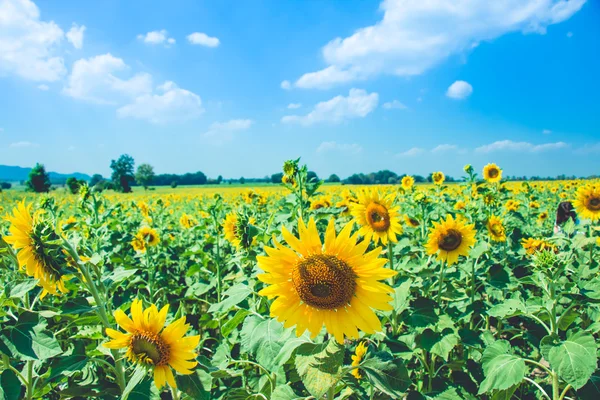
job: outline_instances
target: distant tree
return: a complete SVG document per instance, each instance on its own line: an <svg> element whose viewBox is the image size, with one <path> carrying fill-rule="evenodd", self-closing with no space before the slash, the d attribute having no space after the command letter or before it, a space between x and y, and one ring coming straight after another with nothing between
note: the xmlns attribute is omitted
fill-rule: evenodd
<svg viewBox="0 0 600 400"><path fill-rule="evenodd" d="M317 175L314 171L308 171L307 176L307 178L309 182L312 181L316 182L320 180L319 179Z"/></svg>
<svg viewBox="0 0 600 400"><path fill-rule="evenodd" d="M111 177L115 189L124 193L128 193L132 191L131 184L134 180L134 170L135 160L130 156L126 154L120 156L117 160L111 160L110 166L113 171Z"/></svg>
<svg viewBox="0 0 600 400"><path fill-rule="evenodd" d="M284 173L276 173L271 175L270 180L273 183L278 184L282 182L283 174Z"/></svg>
<svg viewBox="0 0 600 400"><path fill-rule="evenodd" d="M217 183L220 184L222 183L223 179L222 175L219 175L217 178Z"/></svg>
<svg viewBox="0 0 600 400"><path fill-rule="evenodd" d="M426 178L420 175L413 175L413 177L416 183L422 183L426 182Z"/></svg>
<svg viewBox="0 0 600 400"><path fill-rule="evenodd" d="M390 184L396 184L398 183L398 179L394 177L390 176L388 179L387 183Z"/></svg>
<svg viewBox="0 0 600 400"><path fill-rule="evenodd" d="M94 174L91 178L89 185L91 187L95 186L97 183L102 181L105 179L99 174Z"/></svg>
<svg viewBox="0 0 600 400"><path fill-rule="evenodd" d="M153 168L150 164L145 163L138 166L137 171L135 175L135 178L138 184L144 187L145 190L147 190L149 185L152 181L154 179L155 175Z"/></svg>
<svg viewBox="0 0 600 400"><path fill-rule="evenodd" d="M244 177L242 177L239 179L239 183L241 184L245 184L246 180Z"/></svg>
<svg viewBox="0 0 600 400"><path fill-rule="evenodd" d="M331 174L327 180L327 182L334 183L339 183L341 181L338 175L334 174Z"/></svg>
<svg viewBox="0 0 600 400"><path fill-rule="evenodd" d="M12 186L12 184L8 182L1 182L0 184L0 188L3 189L10 189Z"/></svg>
<svg viewBox="0 0 600 400"><path fill-rule="evenodd" d="M34 168L33 167L29 173L28 180L24 183L28 189L37 193L49 192L51 185L49 176L45 169L44 165L37 163Z"/></svg>
<svg viewBox="0 0 600 400"><path fill-rule="evenodd" d="M74 194L78 193L78 192L83 181L76 180L78 179L74 177L68 177L66 180L65 184L70 193Z"/></svg>
<svg viewBox="0 0 600 400"><path fill-rule="evenodd" d="M178 186L178 182L175 180L173 181L172 181L170 185L172 189L173 188L176 188Z"/></svg>

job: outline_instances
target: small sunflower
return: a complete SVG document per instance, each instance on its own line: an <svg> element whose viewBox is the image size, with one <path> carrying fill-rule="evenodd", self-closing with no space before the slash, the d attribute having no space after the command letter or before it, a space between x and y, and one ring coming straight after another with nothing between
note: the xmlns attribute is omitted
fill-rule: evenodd
<svg viewBox="0 0 600 400"><path fill-rule="evenodd" d="M456 202L454 206L454 210L464 210L466 207L466 203L464 201L460 200Z"/></svg>
<svg viewBox="0 0 600 400"><path fill-rule="evenodd" d="M343 343L345 336L358 339L358 329L370 334L381 330L381 323L373 310L392 310L390 303L393 289L380 281L394 276L396 272L383 267L388 260L379 257L382 251L381 246L365 254L370 242L366 239L357 244L358 232L351 236L352 224L348 223L336 237L334 219L330 220L322 243L315 221L311 217L307 227L301 219L298 224L299 238L293 235L283 226L282 234L289 247L282 245L274 238L274 248L265 247L267 256L257 256L258 265L265 273L258 275L258 279L269 285L258 293L271 299L277 297L271 306L271 316L277 318L287 328L296 325L296 335L301 336L307 329L313 338L318 336L324 324L328 332L334 336L338 343Z"/></svg>
<svg viewBox="0 0 600 400"><path fill-rule="evenodd" d="M156 230L148 226L142 226L136 235L137 238L141 240L146 244L151 247L155 246L159 244L160 240L158 233Z"/></svg>
<svg viewBox="0 0 600 400"><path fill-rule="evenodd" d="M179 221L181 226L186 229L189 229L193 227L197 224L195 220L190 216L185 213L181 216Z"/></svg>
<svg viewBox="0 0 600 400"><path fill-rule="evenodd" d="M506 241L506 237L505 228L502 219L496 216L492 215L487 222L487 228L489 233L492 240L498 242L502 242Z"/></svg>
<svg viewBox="0 0 600 400"><path fill-rule="evenodd" d="M434 227L430 232L428 241L426 247L428 254L438 254L438 260L446 261L450 265L458 262L459 255L468 256L470 249L475 243L475 232L474 225L467 225L465 221L461 218L454 219L449 213L445 221L438 222L434 222Z"/></svg>
<svg viewBox="0 0 600 400"><path fill-rule="evenodd" d="M410 227L415 228L420 226L420 224L419 220L416 219L407 215L405 215L404 218L405 224L409 226Z"/></svg>
<svg viewBox="0 0 600 400"><path fill-rule="evenodd" d="M522 239L521 243L527 254L533 255L539 252L548 250L552 251L557 252L558 250L556 246L542 239L527 238L529 239Z"/></svg>
<svg viewBox="0 0 600 400"><path fill-rule="evenodd" d="M351 366L356 367L358 367L363 359L367 352L367 347L365 343L366 342L362 342L356 347L355 354L351 356L352 361ZM362 377L358 368L356 368L351 371L352 376L353 375L356 379L361 379Z"/></svg>
<svg viewBox="0 0 600 400"><path fill-rule="evenodd" d="M223 226L225 237L229 242L237 248L249 248L253 242L254 238L258 233L257 229L253 226L256 222L255 218L243 215L239 215L235 213L231 213L226 216L224 223L223 221Z"/></svg>
<svg viewBox="0 0 600 400"><path fill-rule="evenodd" d="M402 178L401 183L402 188L406 191L410 190L413 188L415 181L413 177L407 175Z"/></svg>
<svg viewBox="0 0 600 400"><path fill-rule="evenodd" d="M140 364L153 369L154 380L156 387L160 390L167 382L171 387L176 388L176 383L171 368L184 376L193 373L192 369L197 365L195 349L198 345L200 336L183 337L191 327L186 322L186 316L182 317L165 327L168 310L168 305L163 307L160 312L154 304L144 310L141 300L135 299L130 307L131 319L122 310L118 310L113 314L119 326L124 329L127 334L107 327L106 334L114 340L104 343L104 347L112 349L127 349L126 356L130 362Z"/></svg>
<svg viewBox="0 0 600 400"><path fill-rule="evenodd" d="M437 171L439 172L433 172L432 175L432 180L435 185L442 185L445 180L445 176L443 172Z"/></svg>
<svg viewBox="0 0 600 400"><path fill-rule="evenodd" d="M329 198L330 197L325 196L311 201L310 209L313 210L317 210L323 208L327 208L331 207L331 202Z"/></svg>
<svg viewBox="0 0 600 400"><path fill-rule="evenodd" d="M518 211L519 207L520 207L520 203L517 201L510 199L505 204L505 208L509 211Z"/></svg>
<svg viewBox="0 0 600 400"><path fill-rule="evenodd" d="M354 218L354 222L361 226L359 234L365 237L368 242L372 237L376 243L380 241L384 245L388 244L388 240L394 243L397 242L397 235L403 232L400 222L399 211L399 207L394 207L392 203L394 195L390 194L384 197L375 189L362 191L358 197L359 202L352 207L351 213Z"/></svg>
<svg viewBox="0 0 600 400"><path fill-rule="evenodd" d="M576 193L576 197L573 203L577 213L584 219L589 219L593 221L600 220L600 184L588 184L579 188Z"/></svg>
<svg viewBox="0 0 600 400"><path fill-rule="evenodd" d="M495 183L500 181L502 178L502 171L496 164L492 163L491 163L484 166L483 171L483 175L485 180L491 183Z"/></svg>
<svg viewBox="0 0 600 400"><path fill-rule="evenodd" d="M549 212L543 211L538 216L538 221L542 222L547 220L549 216L548 213Z"/></svg>

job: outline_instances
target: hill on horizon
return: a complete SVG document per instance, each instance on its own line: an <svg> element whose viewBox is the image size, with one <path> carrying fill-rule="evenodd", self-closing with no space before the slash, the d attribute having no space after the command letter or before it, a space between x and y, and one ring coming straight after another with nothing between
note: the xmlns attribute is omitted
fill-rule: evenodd
<svg viewBox="0 0 600 400"><path fill-rule="evenodd" d="M13 182L19 182L27 180L29 172L33 168L30 168L15 166L0 165L0 181ZM82 180L88 181L92 178L86 174L77 172L65 174L54 172L48 172L52 184L63 184L67 178L72 177Z"/></svg>

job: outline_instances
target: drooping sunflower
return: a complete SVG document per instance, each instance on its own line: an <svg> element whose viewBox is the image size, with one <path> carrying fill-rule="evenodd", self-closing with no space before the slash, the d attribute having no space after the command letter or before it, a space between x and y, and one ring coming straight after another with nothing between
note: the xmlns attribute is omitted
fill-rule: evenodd
<svg viewBox="0 0 600 400"><path fill-rule="evenodd" d="M238 248L249 248L252 243L254 238L258 232L253 225L257 222L254 217L248 217L244 215L239 215L232 212L226 216L223 226L225 237L231 244Z"/></svg>
<svg viewBox="0 0 600 400"><path fill-rule="evenodd" d="M415 218L405 215L404 218L405 224L409 226L410 227L415 228L420 226L420 221Z"/></svg>
<svg viewBox="0 0 600 400"><path fill-rule="evenodd" d="M600 184L589 184L581 187L577 191L575 200L573 201L573 205L581 218L595 221L600 220Z"/></svg>
<svg viewBox="0 0 600 400"><path fill-rule="evenodd" d="M502 171L497 165L493 163L490 163L483 167L483 176L486 181L491 183L495 183L500 181L502 177Z"/></svg>
<svg viewBox="0 0 600 400"><path fill-rule="evenodd" d="M138 231L136 235L138 238L151 247L158 245L160 241L160 238L156 230L148 226L142 226Z"/></svg>
<svg viewBox="0 0 600 400"><path fill-rule="evenodd" d="M489 233L492 240L498 242L502 242L506 241L506 234L502 219L496 216L492 215L487 222L487 228Z"/></svg>
<svg viewBox="0 0 600 400"><path fill-rule="evenodd" d="M64 283L73 277L67 272L68 260L65 250L55 243L59 242L60 238L50 225L31 213L31 205L26 206L24 200L13 208L13 214L5 218L11 224L9 228L10 235L3 237L4 241L13 246L17 254L17 258L20 269L24 270L27 275L39 280L38 285L43 288L41 298L49 293L55 295L69 292Z"/></svg>
<svg viewBox="0 0 600 400"><path fill-rule="evenodd" d="M365 342L362 342L356 347L355 354L351 356L352 361L351 366L356 367L360 365L360 364L367 352L367 347ZM352 376L353 375L356 379L361 379L362 377L358 368L356 368L351 371Z"/></svg>
<svg viewBox="0 0 600 400"><path fill-rule="evenodd" d="M445 180L445 176L443 172L439 171L437 172L433 172L432 175L432 180L435 185L442 185Z"/></svg>
<svg viewBox="0 0 600 400"><path fill-rule="evenodd" d="M407 175L402 178L401 183L402 188L406 191L410 190L413 188L415 180L414 179L412 176Z"/></svg>
<svg viewBox="0 0 600 400"><path fill-rule="evenodd" d="M459 256L468 256L470 249L475 243L475 232L474 225L468 224L461 218L454 219L449 213L445 221L437 222L433 223L434 227L430 232L428 241L426 247L428 254L438 254L438 260L446 261L450 265L458 262Z"/></svg>
<svg viewBox="0 0 600 400"><path fill-rule="evenodd" d="M384 197L375 189L362 191L358 196L358 202L352 206L351 214L354 217L353 222L357 223L360 227L359 234L365 237L366 242L372 238L376 243L380 241L384 245L388 244L388 240L394 243L398 241L396 235L402 234L403 230L400 223L399 206L393 206L393 200L394 194L390 194Z"/></svg>
<svg viewBox="0 0 600 400"><path fill-rule="evenodd" d="M335 224L332 218L329 223L322 243L315 221L312 217L306 226L301 219L298 225L299 237L295 236L282 226L282 234L289 247L283 245L273 238L275 248L265 247L267 256L257 256L258 265L265 273L258 275L258 279L269 285L258 293L271 298L276 298L271 307L271 316L277 318L286 328L296 325L296 335L301 336L307 329L313 338L317 336L325 324L326 329L339 343L343 343L345 336L358 339L358 329L368 333L373 333L381 330L381 323L373 310L392 310L390 303L393 289L379 281L394 276L396 272L383 267L388 260L379 257L382 251L381 246L365 254L370 242L366 239L357 244L358 232L351 236L352 224L348 223L336 237Z"/></svg>
<svg viewBox="0 0 600 400"><path fill-rule="evenodd" d="M135 299L130 308L131 318L126 315L122 310L115 311L114 316L119 326L127 332L124 333L107 327L106 333L112 340L104 344L104 347L112 349L127 349L126 356L130 362L144 365L153 369L154 380L156 387L160 390L167 382L171 387L176 388L176 383L171 368L184 376L193 373L192 369L197 365L195 349L198 345L200 336L183 337L191 327L186 322L186 316L182 317L165 327L169 305L164 306L160 311L154 304L144 310L141 300Z"/></svg>
<svg viewBox="0 0 600 400"><path fill-rule="evenodd" d="M311 201L310 208L312 210L317 210L323 208L327 208L331 207L331 202L329 196L324 196L322 197L321 197Z"/></svg>

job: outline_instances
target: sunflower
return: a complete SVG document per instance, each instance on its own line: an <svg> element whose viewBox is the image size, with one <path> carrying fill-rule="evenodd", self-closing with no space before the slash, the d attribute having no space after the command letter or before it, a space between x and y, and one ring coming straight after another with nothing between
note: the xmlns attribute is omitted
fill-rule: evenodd
<svg viewBox="0 0 600 400"><path fill-rule="evenodd" d="M146 244L151 247L155 246L159 244L160 240L159 236L156 230L148 226L142 226L136 235L137 238L142 241Z"/></svg>
<svg viewBox="0 0 600 400"><path fill-rule="evenodd" d="M402 188L406 191L410 190L413 188L415 181L413 177L407 175L402 178L401 183Z"/></svg>
<svg viewBox="0 0 600 400"><path fill-rule="evenodd" d="M378 257L382 251L381 246L365 254L370 242L366 239L357 245L358 233L350 236L353 224L349 222L336 237L334 219L330 220L322 243L314 219L311 217L307 227L301 219L298 224L299 238L293 235L283 226L282 234L289 247L283 245L273 238L275 248L265 247L267 256L257 256L258 265L265 273L258 275L258 279L269 285L258 293L271 299L277 297L271 306L271 316L277 318L287 328L296 325L296 335L301 336L307 329L313 338L319 334L324 323L328 332L334 336L338 343L343 343L345 336L358 339L358 329L370 334L381 330L381 324L373 309L390 311L393 289L379 281L396 275L395 271L383 268L388 260Z"/></svg>
<svg viewBox="0 0 600 400"><path fill-rule="evenodd" d="M502 242L506 241L506 235L505 230L502 219L496 216L492 215L487 222L487 228L489 233L492 240L498 242Z"/></svg>
<svg viewBox="0 0 600 400"><path fill-rule="evenodd" d="M29 276L39 280L38 285L43 288L41 298L49 293L55 295L69 292L64 283L72 278L63 269L69 264L64 249L54 243L59 242L60 238L51 227L35 215L31 215L31 205L26 206L24 200L14 208L12 216L7 216L6 220L11 224L9 228L10 235L3 237L4 241L12 246L16 250L19 267Z"/></svg>
<svg viewBox="0 0 600 400"><path fill-rule="evenodd" d="M464 210L466 207L466 203L464 201L460 200L456 202L454 206L454 210Z"/></svg>
<svg viewBox="0 0 600 400"><path fill-rule="evenodd" d="M600 219L600 184L593 185L589 184L579 188L576 194L576 197L573 203L577 213L584 219L589 219L593 221L596 221Z"/></svg>
<svg viewBox="0 0 600 400"><path fill-rule="evenodd" d="M254 238L258 232L253 225L257 222L253 216L249 218L244 215L238 215L235 213L231 213L226 216L224 223L223 221L223 226L225 237L231 244L238 248L249 248L252 243Z"/></svg>
<svg viewBox="0 0 600 400"><path fill-rule="evenodd" d="M362 191L358 196L359 202L352 207L351 213L354 218L353 222L361 226L359 232L368 242L372 237L376 243L380 241L385 246L389 241L397 242L396 234L402 234L402 227L400 223L399 211L399 207L393 207L393 194L384 197L375 189Z"/></svg>
<svg viewBox="0 0 600 400"><path fill-rule="evenodd" d="M521 243L527 254L532 255L545 250L550 250L556 252L559 250L556 247L556 246L544 240L540 239L529 238L527 239L522 239Z"/></svg>
<svg viewBox="0 0 600 400"><path fill-rule="evenodd" d="M418 220L407 215L405 215L404 218L405 224L409 226L410 227L415 228L420 226L420 222Z"/></svg>
<svg viewBox="0 0 600 400"><path fill-rule="evenodd" d="M517 201L511 199L506 202L505 207L508 211L515 211L515 212L519 209L520 205L521 204Z"/></svg>
<svg viewBox="0 0 600 400"><path fill-rule="evenodd" d="M117 349L127 348L126 357L131 362L153 368L155 386L160 390L167 382L171 387L176 388L176 383L171 368L184 376L193 373L192 369L198 364L195 360L196 354L194 350L198 345L200 336L184 337L190 327L186 322L186 316L182 317L165 327L169 305L165 306L159 311L154 304L144 310L141 300L135 299L130 307L131 319L121 310L115 311L114 316L119 326L124 329L127 333L107 328L106 333L112 340L104 344L104 348Z"/></svg>
<svg viewBox="0 0 600 400"><path fill-rule="evenodd" d="M475 243L475 232L474 225L467 225L465 221L461 218L454 219L450 213L445 220L438 223L434 222L434 227L430 232L428 241L426 247L428 254L438 254L438 260L446 261L450 265L458 262L459 255L468 256L470 249Z"/></svg>
<svg viewBox="0 0 600 400"><path fill-rule="evenodd" d="M437 171L439 172L433 172L432 175L432 180L435 185L442 185L445 180L445 176L443 172Z"/></svg>
<svg viewBox="0 0 600 400"><path fill-rule="evenodd" d="M323 208L327 208L331 207L331 202L328 196L324 196L317 199L311 201L310 209L313 210L317 210Z"/></svg>
<svg viewBox="0 0 600 400"><path fill-rule="evenodd" d="M544 211L538 215L538 221L542 222L548 219L549 215L548 216L548 212Z"/></svg>
<svg viewBox="0 0 600 400"><path fill-rule="evenodd" d="M358 367L363 359L367 352L367 347L365 343L366 342L362 342L356 347L355 354L351 356L352 361L351 366L356 367ZM358 368L356 368L351 371L352 376L353 375L356 379L361 379L362 377Z"/></svg>
<svg viewBox="0 0 600 400"><path fill-rule="evenodd" d="M496 164L492 163L491 163L484 166L483 171L483 175L485 180L491 183L495 183L500 181L502 178L502 171Z"/></svg>
<svg viewBox="0 0 600 400"><path fill-rule="evenodd" d="M179 223L180 221L180 225L186 229L189 229L196 225L196 221L190 216L185 213L180 217Z"/></svg>

